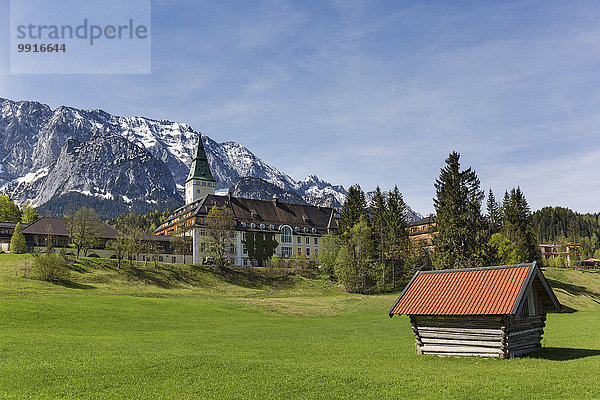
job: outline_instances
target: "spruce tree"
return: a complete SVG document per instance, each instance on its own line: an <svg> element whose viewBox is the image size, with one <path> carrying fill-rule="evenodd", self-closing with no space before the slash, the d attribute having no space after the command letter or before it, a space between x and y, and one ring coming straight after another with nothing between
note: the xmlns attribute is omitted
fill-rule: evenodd
<svg viewBox="0 0 600 400"><path fill-rule="evenodd" d="M370 208L371 225L375 247L377 255L377 259L381 265L384 263L384 254L386 250L385 240L387 231L386 216L386 203L385 198L378 185L377 187Z"/></svg>
<svg viewBox="0 0 600 400"><path fill-rule="evenodd" d="M396 287L400 280L397 276L402 270L402 255L406 253L407 245L408 241L406 228L407 224L406 211L406 205L403 199L402 193L400 193L396 185L393 190L388 194L385 211L386 228L385 233L385 240L388 256L391 266L391 281L392 287Z"/></svg>
<svg viewBox="0 0 600 400"><path fill-rule="evenodd" d="M446 160L446 166L441 169L439 178L435 181L436 195L433 202L436 213L436 227L438 232L433 240L437 250L436 259L436 267L441 268L449 268L470 267L483 265L482 253L484 248L485 240L483 233L485 225L481 212L481 205L484 195L480 187L480 182L475 172L471 168L461 171L459 162L460 154L453 151Z"/></svg>
<svg viewBox="0 0 600 400"><path fill-rule="evenodd" d="M502 232L505 237L515 244L521 255L521 262L527 262L538 261L542 258L539 252L537 235L533 229L531 213L528 203L520 188L518 187L505 192L502 208L503 223L502 228Z"/></svg>
<svg viewBox="0 0 600 400"><path fill-rule="evenodd" d="M366 217L367 213L367 208L365 196L359 185L357 184L350 187L347 195L341 210L339 224L338 223L339 234L343 237L355 224L359 222L361 216Z"/></svg>
<svg viewBox="0 0 600 400"><path fill-rule="evenodd" d="M487 213L486 217L488 224L490 233L492 234L500 232L502 225L502 218L499 205L496 200L492 190L490 187L487 200Z"/></svg>
<svg viewBox="0 0 600 400"><path fill-rule="evenodd" d="M11 239L10 244L10 251L14 253L21 254L26 252L27 248L25 238L22 231L20 221L16 226Z"/></svg>

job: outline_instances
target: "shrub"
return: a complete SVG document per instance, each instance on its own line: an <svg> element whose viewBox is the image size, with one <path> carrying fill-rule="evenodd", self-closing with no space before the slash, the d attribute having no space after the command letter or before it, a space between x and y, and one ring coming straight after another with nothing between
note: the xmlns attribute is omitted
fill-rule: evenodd
<svg viewBox="0 0 600 400"><path fill-rule="evenodd" d="M45 253L34 255L33 262L33 271L36 278L42 280L50 282L51 281L58 281L67 279L69 274L68 273L67 264L65 259L59 255Z"/></svg>

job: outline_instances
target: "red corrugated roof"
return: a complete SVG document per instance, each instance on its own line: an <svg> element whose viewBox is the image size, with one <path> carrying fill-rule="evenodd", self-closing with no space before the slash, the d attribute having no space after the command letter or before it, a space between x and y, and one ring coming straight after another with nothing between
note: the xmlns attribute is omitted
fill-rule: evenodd
<svg viewBox="0 0 600 400"><path fill-rule="evenodd" d="M528 274L536 266L533 264L495 267L476 269L433 271L423 271L416 274L390 311L390 315L397 314L420 315L502 315L511 314L522 289L527 283Z"/></svg>

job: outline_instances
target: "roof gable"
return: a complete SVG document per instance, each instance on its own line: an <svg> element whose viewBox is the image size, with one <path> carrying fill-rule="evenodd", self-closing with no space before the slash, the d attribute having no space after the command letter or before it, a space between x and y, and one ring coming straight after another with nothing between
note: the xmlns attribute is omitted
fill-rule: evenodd
<svg viewBox="0 0 600 400"><path fill-rule="evenodd" d="M533 263L516 265L466 269L431 271L421 271L417 272L389 311L390 316L397 314L420 315L514 315L518 313L525 297L534 282L541 289L542 301L546 309L560 309L559 303L539 268Z"/></svg>

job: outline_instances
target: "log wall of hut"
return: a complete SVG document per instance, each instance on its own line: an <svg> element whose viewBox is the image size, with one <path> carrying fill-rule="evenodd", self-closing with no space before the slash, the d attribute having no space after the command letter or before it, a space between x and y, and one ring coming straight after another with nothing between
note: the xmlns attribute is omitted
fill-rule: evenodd
<svg viewBox="0 0 600 400"><path fill-rule="evenodd" d="M527 354L540 348L546 317L546 311L540 295L542 288L537 282L529 288L527 293L521 300L515 315L411 315L410 319L416 342L417 353L442 356L475 356L508 358L512 356L519 356Z"/></svg>
<svg viewBox="0 0 600 400"><path fill-rule="evenodd" d="M417 350L418 354L425 354L443 356L475 356L508 358L512 356L520 356L536 350L541 347L541 341L546 318L545 314L532 316L449 316L415 315L410 317L412 328L415 335Z"/></svg>

